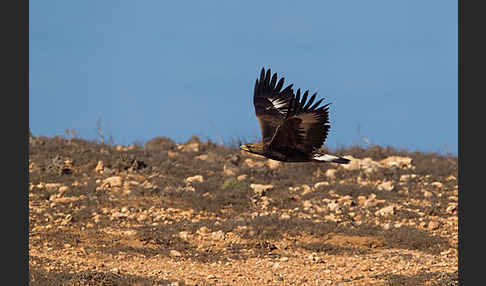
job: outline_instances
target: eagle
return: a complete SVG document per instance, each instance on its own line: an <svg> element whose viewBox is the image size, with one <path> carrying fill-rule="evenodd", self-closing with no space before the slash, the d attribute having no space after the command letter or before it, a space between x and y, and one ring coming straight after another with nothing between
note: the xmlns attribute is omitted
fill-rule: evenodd
<svg viewBox="0 0 486 286"><path fill-rule="evenodd" d="M240 149L250 153L261 155L274 160L286 162L330 162L342 164L347 164L351 160L341 157L323 153L318 151L323 144L328 134L330 128L329 119L329 103L321 106L324 97L314 103L318 93L314 93L309 99L309 89L301 93L300 87L294 94L293 83L283 89L285 77L277 81L277 73L271 74L271 69L262 68L260 75L255 82L253 99L256 115L261 129L262 141L241 145Z"/></svg>

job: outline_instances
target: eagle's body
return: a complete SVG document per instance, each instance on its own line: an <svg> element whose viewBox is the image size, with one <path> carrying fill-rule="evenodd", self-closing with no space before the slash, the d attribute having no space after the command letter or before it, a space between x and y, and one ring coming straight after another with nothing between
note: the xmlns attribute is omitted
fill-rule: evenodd
<svg viewBox="0 0 486 286"><path fill-rule="evenodd" d="M328 104L319 106L323 99L319 100L313 104L317 94L315 92L308 101L308 90L301 95L300 88L295 95L291 84L282 90L284 78L280 79L277 84L277 73L271 75L270 69L266 72L262 69L260 78L256 80L254 91L254 102L255 110L262 132L262 141L239 146L242 150L261 155L271 159L287 162L332 162L346 164L350 160L340 157L317 152L326 139L330 127L329 122Z"/></svg>

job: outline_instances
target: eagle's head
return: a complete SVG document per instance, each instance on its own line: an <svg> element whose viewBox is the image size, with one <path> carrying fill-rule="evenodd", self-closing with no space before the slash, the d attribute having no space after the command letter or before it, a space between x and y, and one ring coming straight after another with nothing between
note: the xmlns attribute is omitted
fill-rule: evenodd
<svg viewBox="0 0 486 286"><path fill-rule="evenodd" d="M247 152L257 154L263 154L263 143L259 142L257 143L248 143L240 146L240 149Z"/></svg>

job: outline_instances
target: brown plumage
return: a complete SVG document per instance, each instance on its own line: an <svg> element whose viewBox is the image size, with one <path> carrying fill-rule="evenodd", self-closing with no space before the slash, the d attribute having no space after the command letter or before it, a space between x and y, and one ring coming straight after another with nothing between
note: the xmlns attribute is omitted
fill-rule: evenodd
<svg viewBox="0 0 486 286"><path fill-rule="evenodd" d="M344 164L350 163L348 159L337 156L320 153L316 151L322 146L330 129L329 120L329 104L319 106L324 99L314 102L318 93L314 93L308 100L309 90L302 93L299 88L295 95L292 83L283 89L284 77L277 82L277 73L271 74L271 70L262 68L260 76L256 81L254 89L254 102L255 110L260 126L262 134L262 142L250 143L240 146L242 150L252 153L262 155L271 159L287 162L332 162Z"/></svg>

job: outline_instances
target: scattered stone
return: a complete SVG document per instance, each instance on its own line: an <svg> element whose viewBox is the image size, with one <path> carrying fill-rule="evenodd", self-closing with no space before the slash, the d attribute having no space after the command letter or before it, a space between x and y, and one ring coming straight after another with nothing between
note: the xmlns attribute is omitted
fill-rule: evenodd
<svg viewBox="0 0 486 286"><path fill-rule="evenodd" d="M61 225L65 226L66 225L73 221L73 218L71 214L69 214L65 216L61 222Z"/></svg>
<svg viewBox="0 0 486 286"><path fill-rule="evenodd" d="M104 165L103 161L100 160L100 162L99 160L95 168L95 172L102 175L104 172Z"/></svg>
<svg viewBox="0 0 486 286"><path fill-rule="evenodd" d="M334 214L332 213L329 214L324 216L324 219L328 221L338 222L337 221L337 220Z"/></svg>
<svg viewBox="0 0 486 286"><path fill-rule="evenodd" d="M122 185L122 178L119 176L112 176L114 177L105 178L107 179L103 180L103 184L109 185L106 187L121 187Z"/></svg>
<svg viewBox="0 0 486 286"><path fill-rule="evenodd" d="M278 260L281 262L285 262L289 261L289 258L287 257L282 257Z"/></svg>
<svg viewBox="0 0 486 286"><path fill-rule="evenodd" d="M238 182L239 181L243 181L247 179L248 175L244 174L240 175L237 177Z"/></svg>
<svg viewBox="0 0 486 286"><path fill-rule="evenodd" d="M235 168L225 168L224 166L223 171L223 175L226 176L236 176L236 173Z"/></svg>
<svg viewBox="0 0 486 286"><path fill-rule="evenodd" d="M435 230L439 228L440 224L440 222L436 220L433 220L428 223L428 228L432 230Z"/></svg>
<svg viewBox="0 0 486 286"><path fill-rule="evenodd" d="M429 191L425 190L424 191L424 196L425 198L429 198L433 197L433 193Z"/></svg>
<svg viewBox="0 0 486 286"><path fill-rule="evenodd" d="M191 143L180 145L177 146L177 149L183 152L199 152L199 144L195 142L196 143Z"/></svg>
<svg viewBox="0 0 486 286"><path fill-rule="evenodd" d="M313 176L318 178L322 176L324 176L324 172L319 168L317 168L312 174Z"/></svg>
<svg viewBox="0 0 486 286"><path fill-rule="evenodd" d="M457 210L457 203L449 203L449 205L446 209L447 212L451 214L454 214Z"/></svg>
<svg viewBox="0 0 486 286"><path fill-rule="evenodd" d="M76 196L70 197L59 197L59 195L57 194L55 195L50 196L49 200L55 203L62 203L60 204L67 203L71 203L79 200L82 198L81 196L85 197L82 195L79 197L74 197Z"/></svg>
<svg viewBox="0 0 486 286"><path fill-rule="evenodd" d="M429 185L439 188L443 188L444 184L443 186L443 183L436 181L434 182L433 182Z"/></svg>
<svg viewBox="0 0 486 286"><path fill-rule="evenodd" d="M387 158L380 161L378 162L381 164L387 167L395 167L408 168L412 167L412 158L408 157L395 156L391 156Z"/></svg>
<svg viewBox="0 0 486 286"><path fill-rule="evenodd" d="M266 192L273 189L275 187L271 184L266 185L262 184L250 184L250 188L257 194L261 196L264 196Z"/></svg>
<svg viewBox="0 0 486 286"><path fill-rule="evenodd" d="M244 165L245 163L248 167L252 168L257 167L262 167L266 164L262 161L256 161L250 158L248 158L244 160Z"/></svg>
<svg viewBox="0 0 486 286"><path fill-rule="evenodd" d="M394 186L392 182L390 181L385 181L383 182L377 186L377 188L378 190L391 191L394 189Z"/></svg>
<svg viewBox="0 0 486 286"><path fill-rule="evenodd" d="M170 250L170 256L173 257L181 257L182 255L182 253L176 250Z"/></svg>
<svg viewBox="0 0 486 286"><path fill-rule="evenodd" d="M303 210L307 210L311 208L312 208L313 205L310 200L306 200L302 201L302 207L305 209Z"/></svg>
<svg viewBox="0 0 486 286"><path fill-rule="evenodd" d="M172 151L168 151L167 153L169 158L174 159L172 158L176 158L179 154L178 152Z"/></svg>
<svg viewBox="0 0 486 286"><path fill-rule="evenodd" d="M260 198L259 205L260 205L262 209L264 209L268 208L268 207L272 201L272 200L265 196L264 196Z"/></svg>
<svg viewBox="0 0 486 286"><path fill-rule="evenodd" d="M136 219L138 222L142 222L148 219L148 216L146 214L143 213L139 214L136 218Z"/></svg>
<svg viewBox="0 0 486 286"><path fill-rule="evenodd" d="M363 204L363 205L365 208L369 208L374 207L378 205L378 202L376 200L372 199L366 199Z"/></svg>
<svg viewBox="0 0 486 286"><path fill-rule="evenodd" d="M377 171L379 167L381 167L379 163L374 161L370 158L369 157L361 159L355 158L351 156L346 157L351 160L350 163L346 164L340 165L341 168L352 171L353 170L362 170L366 173L371 173Z"/></svg>
<svg viewBox="0 0 486 286"><path fill-rule="evenodd" d="M311 253L308 257L308 258L311 262L318 263L322 262L322 259L318 256L316 252Z"/></svg>
<svg viewBox="0 0 486 286"><path fill-rule="evenodd" d="M202 183L204 180L202 175L194 175L196 176L187 177L185 180L186 183L198 182Z"/></svg>
<svg viewBox="0 0 486 286"><path fill-rule="evenodd" d="M358 176L357 179L357 183L361 185L369 185L371 182L365 178L363 178L360 176Z"/></svg>
<svg viewBox="0 0 486 286"><path fill-rule="evenodd" d="M363 206L367 200L368 199L364 196L361 195L357 197L357 199L358 205Z"/></svg>
<svg viewBox="0 0 486 286"><path fill-rule="evenodd" d="M395 213L396 207L394 205L390 205L383 208L382 208L375 213L377 215L383 216L387 216L394 215Z"/></svg>
<svg viewBox="0 0 486 286"><path fill-rule="evenodd" d="M301 195L303 195L303 196L308 194L312 192L313 191L311 187L309 185L305 184L304 183L301 187L302 192Z"/></svg>
<svg viewBox="0 0 486 286"><path fill-rule="evenodd" d="M186 240L190 239L190 236L188 231L183 231L179 232L178 236L182 239Z"/></svg>
<svg viewBox="0 0 486 286"><path fill-rule="evenodd" d="M318 182L314 184L314 187L317 191L317 189L322 188L326 186L329 186L329 182L325 181L321 181L323 182Z"/></svg>
<svg viewBox="0 0 486 286"><path fill-rule="evenodd" d="M70 189L69 188L68 186L67 186L60 186L58 190L61 195Z"/></svg>
<svg viewBox="0 0 486 286"><path fill-rule="evenodd" d="M340 209L340 205L335 201L331 201L331 202L327 204L329 205L327 205L330 211L335 212L339 207Z"/></svg>
<svg viewBox="0 0 486 286"><path fill-rule="evenodd" d="M417 175L415 174L404 174L402 175L401 175L399 180L400 182L404 182L408 181L417 177Z"/></svg>
<svg viewBox="0 0 486 286"><path fill-rule="evenodd" d="M220 240L221 241L225 239L225 233L221 230L217 230L219 231L213 232L211 233L211 237L216 240Z"/></svg>
<svg viewBox="0 0 486 286"><path fill-rule="evenodd" d="M54 191L61 187L61 184L59 183L45 183L47 184L43 185L47 190L48 191Z"/></svg>
<svg viewBox="0 0 486 286"><path fill-rule="evenodd" d="M282 162L270 159L268 159L265 164L271 169L275 169L279 168L282 164Z"/></svg>
<svg viewBox="0 0 486 286"><path fill-rule="evenodd" d="M289 214L284 213L284 215L283 213L280 217L280 219L285 220L290 219L291 218Z"/></svg>
<svg viewBox="0 0 486 286"><path fill-rule="evenodd" d="M335 178L335 175L337 171L336 169L331 169L333 168L329 169L325 172L325 176L331 179Z"/></svg>
<svg viewBox="0 0 486 286"><path fill-rule="evenodd" d="M195 160L196 159L204 161L207 161L209 156L206 154L200 154L202 155L195 156Z"/></svg>
<svg viewBox="0 0 486 286"><path fill-rule="evenodd" d="M208 227L204 226L203 226L196 232L202 235L206 235L210 233L211 231Z"/></svg>

